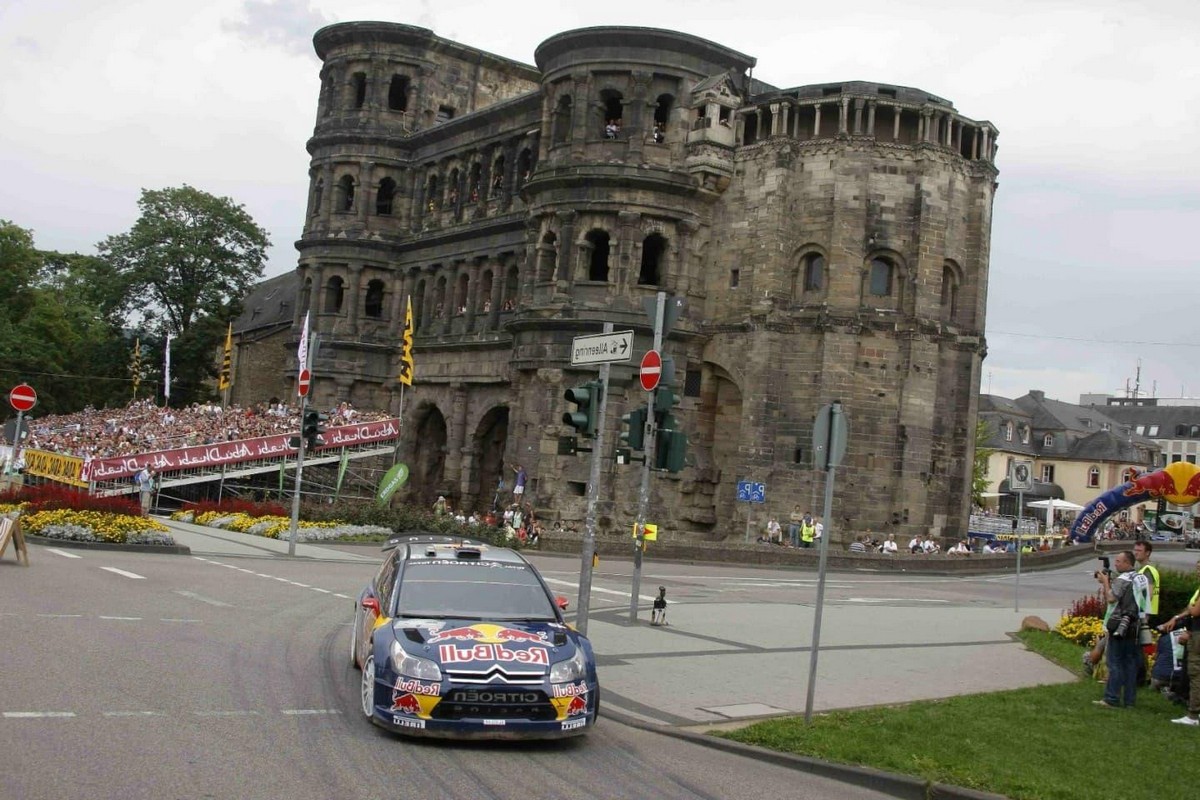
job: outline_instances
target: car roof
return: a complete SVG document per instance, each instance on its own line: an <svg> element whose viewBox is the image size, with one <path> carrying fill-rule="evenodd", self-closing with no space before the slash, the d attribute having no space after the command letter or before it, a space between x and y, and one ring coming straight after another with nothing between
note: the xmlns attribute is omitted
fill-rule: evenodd
<svg viewBox="0 0 1200 800"><path fill-rule="evenodd" d="M412 563L437 560L470 561L488 562L529 566L527 561L519 554L513 550L468 539L454 539L450 541L422 541L410 542L401 547L397 547L399 558Z"/></svg>

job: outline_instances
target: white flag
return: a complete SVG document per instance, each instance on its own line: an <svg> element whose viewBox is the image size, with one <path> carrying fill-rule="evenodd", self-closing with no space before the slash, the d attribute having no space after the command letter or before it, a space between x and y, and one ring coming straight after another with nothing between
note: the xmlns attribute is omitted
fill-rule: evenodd
<svg viewBox="0 0 1200 800"><path fill-rule="evenodd" d="M303 324L301 336L298 351L298 373L308 367L308 345L309 323L309 312L306 312Z"/></svg>
<svg viewBox="0 0 1200 800"><path fill-rule="evenodd" d="M171 377L170 373L171 359L171 355L170 346L171 348L172 334L167 334L164 357L164 396L165 404L169 404L170 397Z"/></svg>

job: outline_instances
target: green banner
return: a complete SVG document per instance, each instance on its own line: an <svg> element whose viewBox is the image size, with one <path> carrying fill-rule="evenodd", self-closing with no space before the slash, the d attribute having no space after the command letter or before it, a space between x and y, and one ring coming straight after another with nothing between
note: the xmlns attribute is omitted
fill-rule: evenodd
<svg viewBox="0 0 1200 800"><path fill-rule="evenodd" d="M384 475L380 482L377 494L377 502L382 505L386 503L395 491L405 484L409 476L409 469L405 463L397 463Z"/></svg>

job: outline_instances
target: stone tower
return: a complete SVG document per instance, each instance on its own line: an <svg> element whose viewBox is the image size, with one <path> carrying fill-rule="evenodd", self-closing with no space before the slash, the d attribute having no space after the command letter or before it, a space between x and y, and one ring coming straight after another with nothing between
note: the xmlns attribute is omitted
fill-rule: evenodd
<svg viewBox="0 0 1200 800"><path fill-rule="evenodd" d="M652 481L653 517L666 530L718 538L741 530L735 492L739 478L768 483L768 512L786 516L794 504L810 507L821 483L810 462L811 423L818 407L836 398L846 405L852 436L835 496L836 533L937 531L965 523L984 323L996 129L963 117L947 101L916 89L860 81L780 90L749 77L755 59L695 36L655 29L607 27L564 32L540 44L531 67L438 37L428 30L390 23L346 23L319 30L314 43L323 63L310 175L310 199L299 257L295 336L309 308L322 341L314 371L314 400L400 409L396 347L409 300L416 319L416 384L404 393L404 456L412 468L408 499L424 501L443 493L463 507L491 507L518 462L530 473L529 497L543 519L581 519L587 478L586 459L556 454L564 390L596 375L570 366L569 342L608 323L636 330L638 354L649 347L651 330L642 301L663 290L687 303L663 350L675 359L679 414L690 437L688 468ZM605 460L601 485L602 528L624 531L634 516L637 470ZM615 441L621 415L646 401L631 363L611 370L607 441Z"/></svg>

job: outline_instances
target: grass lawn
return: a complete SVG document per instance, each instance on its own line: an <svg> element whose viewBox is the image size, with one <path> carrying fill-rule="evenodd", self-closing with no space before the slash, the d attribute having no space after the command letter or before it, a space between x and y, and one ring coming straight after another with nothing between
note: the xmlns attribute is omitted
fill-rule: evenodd
<svg viewBox="0 0 1200 800"><path fill-rule="evenodd" d="M1102 698L1103 684L1082 677L1076 682L815 716L808 727L802 717L764 721L739 730L717 734L741 742L837 762L861 764L925 779L1031 800L1062 800L1196 797L1200 790L1200 729L1169 723L1185 711L1148 688L1140 688L1135 709L1115 710L1093 706L1091 701ZM1078 673L1081 648L1053 633L1029 631L1020 635L1029 648Z"/></svg>

